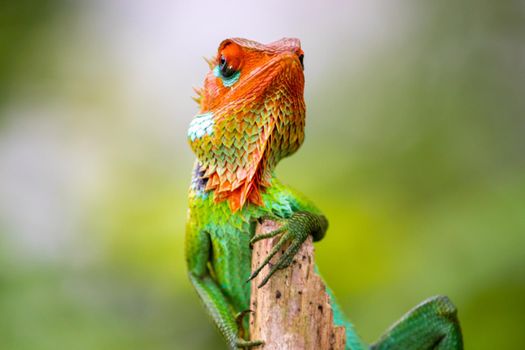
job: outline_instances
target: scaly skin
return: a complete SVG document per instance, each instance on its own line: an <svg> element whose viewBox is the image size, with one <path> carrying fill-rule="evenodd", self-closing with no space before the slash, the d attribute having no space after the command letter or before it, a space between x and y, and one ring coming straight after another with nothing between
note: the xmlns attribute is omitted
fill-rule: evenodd
<svg viewBox="0 0 525 350"><path fill-rule="evenodd" d="M274 175L274 168L281 159L294 153L303 142L305 117L303 61L303 53L298 39L283 39L265 46L247 39L225 39L219 46L217 56L209 61L210 70L196 100L200 105L200 112L192 121L188 133L191 148L197 156L189 196L189 213L186 237L186 257L191 281L214 321L231 349L257 347L263 340L249 338L246 314L249 310L250 290L249 280L257 275L272 256L272 251L265 262L251 274L251 243L274 236L281 235L280 243L291 242L286 252L272 268L259 288L279 269L287 268L304 240L311 234L316 242L325 235L329 223L320 211L306 198L279 182ZM346 329L347 349L357 350L368 349L379 350L394 349L415 350L424 349L458 350L464 347L454 305L445 297L437 297L427 300L411 311L386 332L377 343L370 346L365 345L345 318L330 291L335 325L342 325ZM283 228L268 235L254 236L256 222L264 217L283 222Z"/></svg>

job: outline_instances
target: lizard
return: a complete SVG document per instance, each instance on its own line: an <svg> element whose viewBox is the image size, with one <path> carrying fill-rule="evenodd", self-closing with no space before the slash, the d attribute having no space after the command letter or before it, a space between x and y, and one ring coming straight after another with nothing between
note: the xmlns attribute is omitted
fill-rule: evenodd
<svg viewBox="0 0 525 350"><path fill-rule="evenodd" d="M250 312L250 281L267 265L277 250L287 246L285 252L271 268L259 288L277 271L288 267L302 244L310 234L315 242L323 238L328 227L328 220L313 203L301 194L280 182L275 176L274 169L280 160L295 153L304 140L305 118L304 84L304 54L299 39L286 38L267 44L239 38L230 38L221 42L215 56L208 61L210 69L205 78L203 88L195 89L200 110L190 123L187 136L190 146L196 157L189 193L189 205L185 241L185 252L189 278L209 314L231 349L258 347L264 343L262 339L250 339L246 314ZM345 327L347 350L381 350L392 349L415 350L425 349L463 350L462 336L455 305L446 296L437 296L426 300L407 313L373 344L367 345L356 332L353 325L346 319L330 291L331 304L334 314L334 324ZM279 241L260 266L251 272L251 245L258 240L279 236ZM280 228L270 233L255 235L255 227L258 221L268 217L283 224Z"/></svg>

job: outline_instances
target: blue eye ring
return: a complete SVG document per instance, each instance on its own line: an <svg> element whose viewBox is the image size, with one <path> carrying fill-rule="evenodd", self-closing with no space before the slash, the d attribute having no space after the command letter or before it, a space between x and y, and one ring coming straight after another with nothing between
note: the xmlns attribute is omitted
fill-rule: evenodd
<svg viewBox="0 0 525 350"><path fill-rule="evenodd" d="M231 87L239 80L241 72L238 70L233 69L233 67L229 66L226 59L222 55L217 66L215 66L213 70L213 74L218 78L220 78L222 82L225 87Z"/></svg>

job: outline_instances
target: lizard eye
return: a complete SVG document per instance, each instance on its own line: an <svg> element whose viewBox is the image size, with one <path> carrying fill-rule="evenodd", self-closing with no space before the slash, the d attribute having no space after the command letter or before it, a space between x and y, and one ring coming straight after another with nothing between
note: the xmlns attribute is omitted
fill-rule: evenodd
<svg viewBox="0 0 525 350"><path fill-rule="evenodd" d="M232 67L234 66L229 65L225 57L223 56L221 56L219 64L219 68L222 76L226 78L228 78L235 74L236 72L236 70Z"/></svg>
<svg viewBox="0 0 525 350"><path fill-rule="evenodd" d="M301 65L304 71L304 54L300 54L299 56L299 60Z"/></svg>

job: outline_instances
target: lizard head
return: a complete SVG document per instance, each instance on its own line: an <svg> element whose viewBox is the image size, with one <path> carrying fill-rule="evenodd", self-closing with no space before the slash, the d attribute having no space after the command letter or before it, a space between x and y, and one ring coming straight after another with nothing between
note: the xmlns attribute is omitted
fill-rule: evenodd
<svg viewBox="0 0 525 350"><path fill-rule="evenodd" d="M200 98L201 109L205 111L242 100L246 101L251 100L255 103L269 97L274 97L271 90L278 90L292 98L302 99L304 87L303 62L304 53L302 50L298 39L287 38L265 45L247 39L234 38L221 41L215 57L209 61L210 71L206 77Z"/></svg>
<svg viewBox="0 0 525 350"><path fill-rule="evenodd" d="M261 194L264 189L270 186L274 168L281 159L295 152L304 140L304 120L305 114L303 60L304 55L298 39L285 38L266 45L244 39L234 38L222 41L214 58L208 61L211 70L206 76L203 89L197 90L199 94L200 113L191 122L188 134L190 144L198 159L200 177L206 185L205 192L213 192L215 201L228 200L233 211L241 209L246 202L264 206Z"/></svg>

